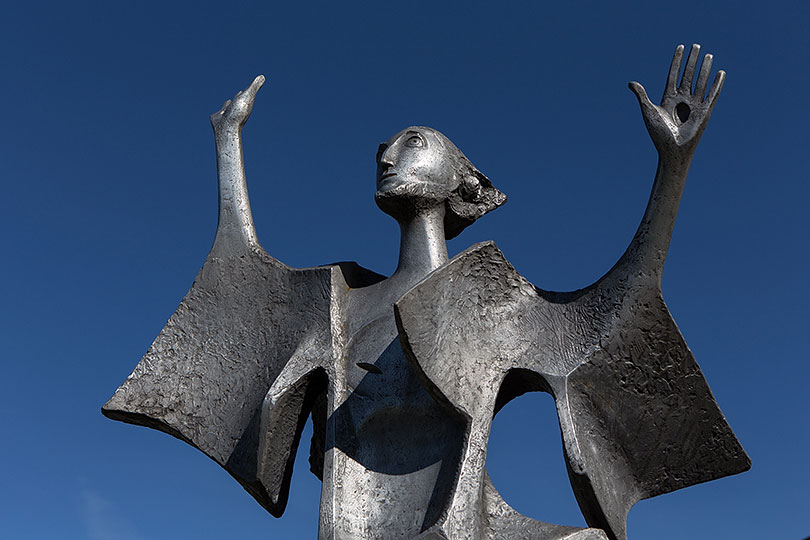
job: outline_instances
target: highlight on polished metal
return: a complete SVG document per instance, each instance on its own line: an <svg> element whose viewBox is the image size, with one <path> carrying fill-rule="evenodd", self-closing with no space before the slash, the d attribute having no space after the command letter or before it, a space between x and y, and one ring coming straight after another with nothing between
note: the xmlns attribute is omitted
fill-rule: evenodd
<svg viewBox="0 0 810 540"><path fill-rule="evenodd" d="M349 262L296 270L267 255L257 239L248 199L240 136L265 77L260 76L210 117L216 140L219 187L219 220L214 244L192 287L142 360L101 411L110 418L162 430L198 448L222 466L271 514L281 517L286 505L296 451L306 419L312 416L314 431L309 450L311 471L322 481L319 539L626 539L626 514L639 500L747 470L751 463L718 407L697 364L664 303L660 279L690 162L721 90L726 75L720 70L709 88L712 55L705 55L697 72L701 47L693 45L680 77L684 47L676 48L661 105L653 104L640 83L629 83L660 159L648 206L631 244L610 271L593 285L573 292L549 292L535 286L518 274L492 242L477 243L448 262L446 242L507 199L445 135L425 126L406 127L378 147L375 203L401 226L399 265L388 278ZM564 452L572 487L590 529L548 524L520 515L503 500L490 481L485 468L487 443L494 415L509 401L528 391L550 392L556 403Z"/></svg>

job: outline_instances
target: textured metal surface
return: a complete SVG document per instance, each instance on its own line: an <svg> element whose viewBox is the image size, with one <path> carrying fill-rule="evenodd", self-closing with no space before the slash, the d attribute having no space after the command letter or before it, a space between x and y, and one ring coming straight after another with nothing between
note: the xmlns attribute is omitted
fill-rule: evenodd
<svg viewBox="0 0 810 540"><path fill-rule="evenodd" d="M467 250L404 296L397 304L401 338L432 391L468 421L466 451L454 499L442 526L449 537L455 537L475 520L482 496L479 487L485 474L486 444L493 415L507 401L527 391L547 391L555 397L569 473L578 500L589 525L607 530L613 538L624 538L625 519L630 507L638 500L748 469L750 462L722 416L695 361L667 311L655 280L623 261L593 287L570 293L550 293L536 288L511 268L493 243L484 243Z"/></svg>
<svg viewBox="0 0 810 540"><path fill-rule="evenodd" d="M529 538L549 540L623 539L626 513L637 500L743 470L751 464L725 421L660 296L661 272L689 162L723 83L722 71L704 100L711 62L704 60L694 93L691 88L698 50L692 49L681 87L676 86L683 48L677 49L662 106L652 105L640 84L630 83L661 159L647 212L630 247L614 268L594 286L568 294L537 290L516 272L492 243L477 244L448 263L445 242L506 199L441 132L415 125L394 135L379 147L376 203L401 225L399 267L388 279L351 263L295 270L270 257L258 243L250 212L242 158L241 129L249 117L262 76L211 117L217 144L220 203L216 241L191 289L137 367L102 410L109 417L162 430L198 448L226 469L274 516L284 512L296 449L306 417L313 416L310 468L323 481L319 533L322 539L468 539ZM570 480L591 529L546 524L520 515L502 501L484 469L491 418L509 400L527 391L549 391L556 399Z"/></svg>

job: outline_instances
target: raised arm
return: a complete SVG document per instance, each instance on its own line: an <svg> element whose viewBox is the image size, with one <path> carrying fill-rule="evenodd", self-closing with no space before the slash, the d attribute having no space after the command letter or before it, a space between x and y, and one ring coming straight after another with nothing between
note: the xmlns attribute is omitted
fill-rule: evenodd
<svg viewBox="0 0 810 540"><path fill-rule="evenodd" d="M234 98L225 102L220 110L209 117L215 134L219 187L219 216L217 233L214 245L215 249L232 249L239 246L258 244L249 203L246 184L241 136L242 128L251 114L256 94L265 82L264 76L258 75L248 88L236 94Z"/></svg>
<svg viewBox="0 0 810 540"><path fill-rule="evenodd" d="M679 205L691 161L701 136L705 129L725 79L725 71L718 71L708 95L705 96L713 59L711 54L705 54L693 91L693 81L700 53L700 45L694 44L691 49L679 85L678 81L684 50L684 45L677 46L671 65L661 105L653 105L642 85L637 82L628 83L630 88L638 98L645 124L659 155L658 167L649 202L641 224L625 256L630 257L643 268L645 274L660 279Z"/></svg>

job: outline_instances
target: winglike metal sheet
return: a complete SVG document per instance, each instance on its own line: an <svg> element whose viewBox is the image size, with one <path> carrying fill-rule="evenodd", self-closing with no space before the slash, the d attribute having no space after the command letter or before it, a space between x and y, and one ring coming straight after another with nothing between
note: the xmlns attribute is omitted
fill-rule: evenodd
<svg viewBox="0 0 810 540"><path fill-rule="evenodd" d="M226 469L270 512L279 516L284 510L297 440L315 393L324 389L325 367L333 357L330 312L333 281L344 284L338 266L299 270L289 268L271 257L257 244L231 242L225 250L216 243L187 295L130 376L103 407L104 414L110 418L161 430L192 444ZM271 387L285 368L289 371L295 365L301 372L293 375L274 416L272 456L257 456L261 443L263 403ZM258 467L259 459L275 463L275 467Z"/></svg>
<svg viewBox="0 0 810 540"><path fill-rule="evenodd" d="M574 492L590 526L604 529L611 538L624 540L627 512L638 500L749 469L751 463L720 411L699 368L663 302L657 279L635 270L632 250L604 278L589 288L569 293L554 293L537 289L514 270L493 243L482 243L468 249L403 296L396 305L400 335L407 354L437 397L470 420L467 448L452 503L445 516L444 529L448 537L458 537L469 514L479 508L484 472L486 442L493 415L506 401L528 390L549 391L556 401L567 463Z"/></svg>

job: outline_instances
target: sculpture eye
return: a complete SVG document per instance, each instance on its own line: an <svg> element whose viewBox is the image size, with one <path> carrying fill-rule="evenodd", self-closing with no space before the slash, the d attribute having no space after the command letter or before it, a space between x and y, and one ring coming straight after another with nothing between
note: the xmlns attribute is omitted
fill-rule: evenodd
<svg viewBox="0 0 810 540"><path fill-rule="evenodd" d="M424 146L423 140L420 136L416 135L411 135L405 142L406 147L420 147Z"/></svg>

